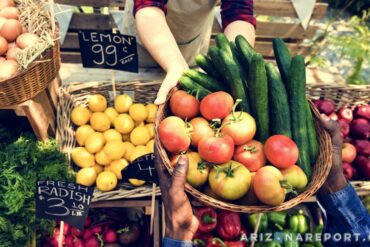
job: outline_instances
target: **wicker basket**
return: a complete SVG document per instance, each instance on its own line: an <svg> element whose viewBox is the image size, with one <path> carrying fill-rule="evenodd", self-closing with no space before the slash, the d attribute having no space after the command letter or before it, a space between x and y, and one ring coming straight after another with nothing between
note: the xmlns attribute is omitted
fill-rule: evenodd
<svg viewBox="0 0 370 247"><path fill-rule="evenodd" d="M328 175L332 165L332 149L330 135L320 127L318 120L320 115L315 106L310 101L310 105L315 119L315 125L317 132L320 148L317 161L313 168L312 180L305 191L294 198L285 202L278 206L270 206L266 205L252 206L240 205L217 200L204 194L187 183L185 187L186 191L202 203L218 208L231 211L247 213L251 213L275 211L281 211L289 209L301 203L301 202L314 195L318 189L322 186ZM158 132L155 130L155 142L158 147L160 158L163 162L162 162L171 174L173 169L172 167L166 151L159 140ZM159 107L156 117L155 124L156 130L161 121L169 115L169 108L167 103Z"/></svg>
<svg viewBox="0 0 370 247"><path fill-rule="evenodd" d="M56 78L61 64L60 57L60 46L59 42L55 42L55 45L44 52L41 58L33 62L29 68L16 74L15 76L6 80L0 81L0 107L4 107L21 103L32 98L44 90L52 80Z"/></svg>
<svg viewBox="0 0 370 247"><path fill-rule="evenodd" d="M307 86L307 92L308 96L312 99L317 99L319 98L332 100L336 106L336 110L343 106L352 107L358 105L365 104L370 102L370 85L333 85L329 84L325 85L321 84L311 84Z"/></svg>
<svg viewBox="0 0 370 247"><path fill-rule="evenodd" d="M90 82L88 83L72 83L61 87L59 91L59 98L57 118L57 140L60 146L61 150L67 154L70 164L75 168L76 168L71 160L71 150L76 147L75 128L70 119L70 114L74 107L79 105L86 106L90 94L103 94L112 104L113 98L112 84L109 82ZM148 103L153 102L161 83L157 81L152 82L148 82L132 81L134 82L116 83L116 93L117 95L126 93L132 96L135 102L144 103ZM135 198L149 196L152 194L152 187L148 186L134 187L128 184L121 183L116 190L108 192L102 192L95 189L93 201L109 200L113 200L125 198ZM156 188L156 194L160 195L159 187Z"/></svg>

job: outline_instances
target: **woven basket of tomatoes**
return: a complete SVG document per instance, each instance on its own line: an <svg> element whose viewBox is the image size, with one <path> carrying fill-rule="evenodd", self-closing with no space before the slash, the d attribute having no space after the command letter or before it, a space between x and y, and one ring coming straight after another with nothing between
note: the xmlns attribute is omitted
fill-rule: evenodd
<svg viewBox="0 0 370 247"><path fill-rule="evenodd" d="M173 90L165 104L159 107L155 121L157 154L171 174L179 155L187 155L189 162L186 191L202 203L226 210L249 213L287 210L314 195L324 182L330 170L332 161L332 150L330 136L320 125L319 120L320 115L315 106L306 97L305 65L303 57L298 55L292 58L282 40L276 38L273 43L279 71L270 63L265 64L262 56L254 51L243 37L238 36L234 43L230 43L223 34L217 34L216 39L217 47L210 47L208 56L198 55L195 59L204 72L196 70L187 70L179 81L179 87Z"/></svg>

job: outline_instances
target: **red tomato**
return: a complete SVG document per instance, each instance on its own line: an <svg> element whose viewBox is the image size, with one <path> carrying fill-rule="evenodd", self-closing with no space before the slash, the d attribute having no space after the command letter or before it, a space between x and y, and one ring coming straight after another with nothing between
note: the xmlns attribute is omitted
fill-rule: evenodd
<svg viewBox="0 0 370 247"><path fill-rule="evenodd" d="M270 137L269 137L265 143L264 147L264 151L267 159L275 166L279 168L287 168L293 166L297 162L299 154L298 148L296 144L293 140L286 136L282 135L275 135Z"/></svg>
<svg viewBox="0 0 370 247"><path fill-rule="evenodd" d="M234 143L231 137L227 135L220 135L222 136L205 137L201 139L198 145L198 151L202 159L208 162L218 164L224 163L230 161L233 155L234 151Z"/></svg>
<svg viewBox="0 0 370 247"><path fill-rule="evenodd" d="M209 177L209 184L214 193L219 196L225 199L230 200L235 200L239 199L245 195L248 191L250 186L251 178L250 172L246 167L239 163L235 161L231 160L231 161L221 165L214 166L211 170Z"/></svg>
<svg viewBox="0 0 370 247"><path fill-rule="evenodd" d="M198 100L193 96L182 90L178 90L171 96L170 101L170 108L173 114L183 119L185 119L189 120L193 118L199 114L199 108L200 104Z"/></svg>
<svg viewBox="0 0 370 247"><path fill-rule="evenodd" d="M243 145L237 146L235 151L234 154L234 160L235 160L241 163L245 166L252 172L254 172L266 164L266 158L263 149L263 145L260 141L252 140Z"/></svg>
<svg viewBox="0 0 370 247"><path fill-rule="evenodd" d="M355 146L349 143L344 143L342 149L342 161L347 163L351 163L355 160L357 153Z"/></svg>
<svg viewBox="0 0 370 247"><path fill-rule="evenodd" d="M245 112L232 112L234 113L230 114L223 120L222 125L224 126L221 131L222 133L227 134L234 140L235 145L241 145L253 139L254 136L256 132L256 124L254 118L249 114Z"/></svg>
<svg viewBox="0 0 370 247"><path fill-rule="evenodd" d="M264 166L257 171L253 179L253 187L255 194L259 201L272 206L276 206L284 202L286 193L285 189L281 187L280 182L283 178L281 172L276 168L272 166Z"/></svg>
<svg viewBox="0 0 370 247"><path fill-rule="evenodd" d="M180 153L188 150L190 143L190 136L188 127L184 121L180 118L175 116L171 116L164 119L160 124L158 128L159 138L166 150L172 153Z"/></svg>
<svg viewBox="0 0 370 247"><path fill-rule="evenodd" d="M200 104L200 111L203 117L207 119L208 120L219 119L223 119L232 111L234 103L234 101L230 94L227 93L222 91L218 91L220 92L215 92L208 95L204 98L203 99Z"/></svg>
<svg viewBox="0 0 370 247"><path fill-rule="evenodd" d="M196 117L190 121L190 123L193 128L191 135L191 143L193 147L197 148L198 146L199 141L204 137L209 137L214 136L214 132L210 126L208 121L205 119L201 117Z"/></svg>

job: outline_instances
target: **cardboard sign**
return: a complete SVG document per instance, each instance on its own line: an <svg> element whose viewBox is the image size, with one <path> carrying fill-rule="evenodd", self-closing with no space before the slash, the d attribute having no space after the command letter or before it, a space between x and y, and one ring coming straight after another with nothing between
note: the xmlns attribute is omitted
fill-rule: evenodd
<svg viewBox="0 0 370 247"><path fill-rule="evenodd" d="M82 230L87 216L94 189L93 187L88 187L72 183L60 181L37 181L36 206L36 217L41 218L64 221Z"/></svg>
<svg viewBox="0 0 370 247"><path fill-rule="evenodd" d="M140 157L135 160L129 165L124 169L121 171L122 177L124 181L127 181L132 178L143 180L154 183L158 184L159 180L157 172L155 166L155 160L154 153L152 153Z"/></svg>
<svg viewBox="0 0 370 247"><path fill-rule="evenodd" d="M81 30L78 32L79 36L79 41L82 59L83 67L94 68L102 68L133 72L138 72L138 60L136 39L134 36L122 35L118 33L113 33L109 31L95 31Z"/></svg>

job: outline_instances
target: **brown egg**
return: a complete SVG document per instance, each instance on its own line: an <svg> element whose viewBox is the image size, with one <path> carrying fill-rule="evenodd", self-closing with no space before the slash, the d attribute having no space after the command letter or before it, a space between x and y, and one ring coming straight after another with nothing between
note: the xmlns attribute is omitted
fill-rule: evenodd
<svg viewBox="0 0 370 247"><path fill-rule="evenodd" d="M18 9L15 7L6 7L0 10L0 17L3 17L9 19L13 19L18 20L19 18L20 13Z"/></svg>
<svg viewBox="0 0 370 247"><path fill-rule="evenodd" d="M7 20L6 18L2 17L0 17L0 30L1 30L4 24Z"/></svg>
<svg viewBox="0 0 370 247"><path fill-rule="evenodd" d="M7 60L0 64L0 78L3 79L7 79L15 75L17 72L19 68L19 66L17 62L13 60Z"/></svg>
<svg viewBox="0 0 370 247"><path fill-rule="evenodd" d="M0 35L4 37L8 42L12 42L16 40L16 39L22 32L22 27L21 23L17 20L12 19L8 19L4 24L0 32Z"/></svg>
<svg viewBox="0 0 370 247"><path fill-rule="evenodd" d="M18 37L16 41L16 45L21 49L27 48L26 47L34 44L39 42L39 37L36 35L32 33L23 33Z"/></svg>
<svg viewBox="0 0 370 247"><path fill-rule="evenodd" d="M21 50L17 47L11 47L13 48L9 48L6 54L6 59L9 60L16 60L15 55L16 51L17 52Z"/></svg>
<svg viewBox="0 0 370 247"><path fill-rule="evenodd" d="M0 36L0 56L4 55L7 52L8 48L8 43L6 39Z"/></svg>
<svg viewBox="0 0 370 247"><path fill-rule="evenodd" d="M15 4L13 0L1 0L0 3L0 10L6 7L15 7Z"/></svg>

